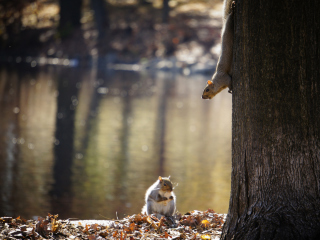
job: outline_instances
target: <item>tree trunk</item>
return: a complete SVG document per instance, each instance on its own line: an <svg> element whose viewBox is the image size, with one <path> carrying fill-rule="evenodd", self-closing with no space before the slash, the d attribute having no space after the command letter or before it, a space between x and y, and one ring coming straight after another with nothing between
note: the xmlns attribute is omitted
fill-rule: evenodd
<svg viewBox="0 0 320 240"><path fill-rule="evenodd" d="M81 25L80 18L81 20L81 14L82 0L59 0L60 10L60 11L59 31L62 38L69 36L74 29L80 27Z"/></svg>
<svg viewBox="0 0 320 240"><path fill-rule="evenodd" d="M145 0L140 0L137 2L141 5L151 5L151 1Z"/></svg>
<svg viewBox="0 0 320 240"><path fill-rule="evenodd" d="M163 0L162 16L162 22L164 23L168 23L169 19L169 14L170 10L169 5L169 0Z"/></svg>
<svg viewBox="0 0 320 240"><path fill-rule="evenodd" d="M96 27L99 33L99 40L103 40L105 33L109 28L109 16L105 0L92 0L90 1L91 7L94 11L94 15Z"/></svg>
<svg viewBox="0 0 320 240"><path fill-rule="evenodd" d="M228 217L223 229L222 239L320 239L320 93L320 20L318 16L320 8L320 1L282 0L258 0L236 0L235 13L234 61L233 77L232 158L231 194Z"/></svg>
<svg viewBox="0 0 320 240"><path fill-rule="evenodd" d="M72 168L75 154L74 149L74 139L75 117L75 105L73 105L73 99L77 99L78 93L78 88L76 87L76 83L81 77L81 71L78 69L73 69L76 74L74 79L71 71L66 74L67 71L62 71L60 77L58 85L57 109L56 130L55 137L57 141L55 144L55 157L53 169L53 178L54 182L51 191L51 204L52 212L58 213L61 218L68 218L72 213L73 192L72 191Z"/></svg>

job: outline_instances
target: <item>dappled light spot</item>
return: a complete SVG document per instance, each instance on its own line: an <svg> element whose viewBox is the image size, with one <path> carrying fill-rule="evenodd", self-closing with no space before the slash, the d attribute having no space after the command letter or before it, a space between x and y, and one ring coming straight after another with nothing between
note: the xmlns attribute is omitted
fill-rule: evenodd
<svg viewBox="0 0 320 240"><path fill-rule="evenodd" d="M82 159L83 158L83 154L81 153L76 153L75 157L77 158L75 159Z"/></svg>
<svg viewBox="0 0 320 240"><path fill-rule="evenodd" d="M19 107L15 107L13 110L14 113L17 114L20 112L20 108Z"/></svg>
<svg viewBox="0 0 320 240"><path fill-rule="evenodd" d="M28 147L30 150L34 149L34 144L32 143L28 143Z"/></svg>
<svg viewBox="0 0 320 240"><path fill-rule="evenodd" d="M187 76L190 75L191 72L189 68L183 68L183 74Z"/></svg>
<svg viewBox="0 0 320 240"><path fill-rule="evenodd" d="M38 63L34 60L32 61L31 61L30 65L31 67L35 67L37 64Z"/></svg>
<svg viewBox="0 0 320 240"><path fill-rule="evenodd" d="M97 90L98 93L101 94L107 94L109 90L108 88L104 87L99 87Z"/></svg>
<svg viewBox="0 0 320 240"><path fill-rule="evenodd" d="M147 145L143 145L142 147L142 151L146 152L147 150L148 152L149 148Z"/></svg>

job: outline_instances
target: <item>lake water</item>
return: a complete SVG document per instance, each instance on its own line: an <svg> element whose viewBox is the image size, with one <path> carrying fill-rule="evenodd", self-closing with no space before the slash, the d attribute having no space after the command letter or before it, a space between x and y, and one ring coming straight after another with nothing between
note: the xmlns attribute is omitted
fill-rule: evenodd
<svg viewBox="0 0 320 240"><path fill-rule="evenodd" d="M177 210L182 213L193 210L205 210L210 208L220 213L226 213L228 209L230 189L231 157L231 126L232 96L225 90L210 101L201 99L202 90L210 76L196 75L187 76L165 72L101 71L93 69L60 67L56 66L36 67L17 66L2 67L0 71L0 216L31 218L35 216L45 216L49 213L58 214L60 218L99 219L108 219L119 218L140 212L144 204L144 195L147 188L160 176L170 176L175 186L174 191L177 197Z"/></svg>

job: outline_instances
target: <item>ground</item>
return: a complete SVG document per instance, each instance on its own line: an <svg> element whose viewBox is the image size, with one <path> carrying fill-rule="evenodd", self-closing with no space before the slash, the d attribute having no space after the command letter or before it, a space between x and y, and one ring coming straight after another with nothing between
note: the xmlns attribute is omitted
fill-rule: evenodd
<svg viewBox="0 0 320 240"><path fill-rule="evenodd" d="M193 211L182 215L178 213L172 217L158 219L152 215L136 214L125 218L121 220L79 220L71 219L63 220L59 219L57 215L48 214L46 218L39 217L38 220L27 220L20 218L4 217L0 218L0 238L3 239L85 239L127 239L131 240L136 239L219 239L226 214L216 214L213 210L209 209L206 211Z"/></svg>

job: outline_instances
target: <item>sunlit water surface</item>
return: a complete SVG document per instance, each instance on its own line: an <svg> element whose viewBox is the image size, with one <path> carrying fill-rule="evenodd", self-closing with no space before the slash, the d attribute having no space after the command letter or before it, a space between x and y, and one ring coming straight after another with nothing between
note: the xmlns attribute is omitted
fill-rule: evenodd
<svg viewBox="0 0 320 240"><path fill-rule="evenodd" d="M85 69L50 66L38 68L18 67L1 67L0 72L0 216L31 218L35 216L45 216L49 213L58 215L62 218L101 219L119 218L140 212L144 202L145 190L160 176L170 176L174 183L178 211L182 213L193 210L205 210L209 208L221 213L226 213L228 209L230 188L231 156L231 95L224 91L210 101L201 99L201 94L206 81L210 77L199 75L185 76L178 74L159 72L151 74L128 71L99 71L95 69Z"/></svg>

